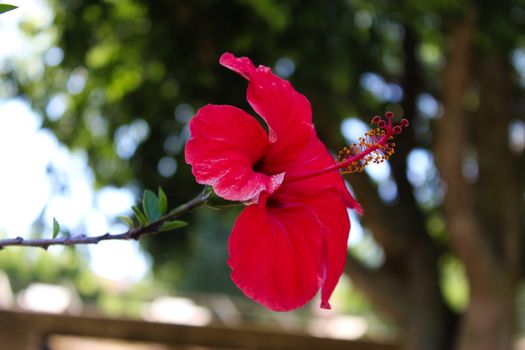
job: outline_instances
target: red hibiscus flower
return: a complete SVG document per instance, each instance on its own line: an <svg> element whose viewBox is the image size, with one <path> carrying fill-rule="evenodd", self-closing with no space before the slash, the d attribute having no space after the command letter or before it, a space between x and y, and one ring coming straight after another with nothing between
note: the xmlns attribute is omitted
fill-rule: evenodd
<svg viewBox="0 0 525 350"><path fill-rule="evenodd" d="M238 73L248 80L247 101L268 126L268 132L255 118L238 108L226 105L206 105L199 110L190 122L191 137L185 148L186 162L192 166L192 171L198 183L212 186L217 195L228 200L245 202L247 206L239 215L229 239L229 263L233 282L249 297L274 311L285 311L304 306L321 288L321 307L330 309L329 299L344 269L350 225L347 208L352 208L361 213L361 208L348 191L337 169L363 163L363 156L354 154L354 150L346 150L347 154L341 162L336 163L318 137L312 123L310 102L304 96L296 91L289 82L273 74L269 68L263 66L255 67L247 57L237 58L228 52L219 59L222 65ZM385 138L382 145L388 145ZM374 151L381 150L381 144ZM373 150L366 154L374 154Z"/></svg>

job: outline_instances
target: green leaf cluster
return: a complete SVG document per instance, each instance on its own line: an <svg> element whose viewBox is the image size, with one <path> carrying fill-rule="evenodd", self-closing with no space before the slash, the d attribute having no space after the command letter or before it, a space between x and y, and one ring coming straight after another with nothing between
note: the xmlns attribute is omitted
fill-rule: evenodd
<svg viewBox="0 0 525 350"><path fill-rule="evenodd" d="M144 191L142 199L142 207L136 206L131 207L135 217L135 222L132 218L125 216L120 216L117 218L126 223L130 228L137 227L144 227L163 219L163 216L167 214L168 202L167 197L164 190L159 186L157 194L149 190ZM179 220L168 220L163 222L159 229L160 232L169 231L188 225L186 222Z"/></svg>

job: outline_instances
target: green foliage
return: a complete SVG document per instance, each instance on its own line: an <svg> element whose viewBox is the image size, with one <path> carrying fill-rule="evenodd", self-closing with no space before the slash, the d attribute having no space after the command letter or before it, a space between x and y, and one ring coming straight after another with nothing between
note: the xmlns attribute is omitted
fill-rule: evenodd
<svg viewBox="0 0 525 350"><path fill-rule="evenodd" d="M234 202L226 200L221 197L218 196L213 190L211 186L206 187L206 193L209 193L209 198L207 202L206 201L206 206L213 209L221 210L233 207L242 206L243 206L243 204L239 202Z"/></svg>
<svg viewBox="0 0 525 350"><path fill-rule="evenodd" d="M441 288L446 300L453 310L459 312L463 311L467 307L469 294L469 289L464 267L462 263L453 256L447 255L440 260L441 276Z"/></svg>
<svg viewBox="0 0 525 350"><path fill-rule="evenodd" d="M160 230L161 232L174 230L175 229L186 226L187 224L188 223L180 220L172 220L174 221L169 221L164 223L160 228Z"/></svg>
<svg viewBox="0 0 525 350"><path fill-rule="evenodd" d="M160 215L162 215L166 214L168 206L168 202L167 197L163 189L159 186L158 190L159 208Z"/></svg>
<svg viewBox="0 0 525 350"><path fill-rule="evenodd" d="M0 4L0 14L10 11L17 8L17 6L6 4Z"/></svg>
<svg viewBox="0 0 525 350"><path fill-rule="evenodd" d="M180 220L167 220L169 216L161 217L167 212L168 202L167 197L163 189L159 186L158 191L158 196L149 190L145 190L142 197L142 209L137 206L131 206L136 219L136 225L130 217L122 216L116 218L127 224L129 228L140 226L147 226L159 220L164 221L158 230L162 232L174 230L186 226L187 222Z"/></svg>
<svg viewBox="0 0 525 350"><path fill-rule="evenodd" d="M54 217L53 220L53 227L52 238L56 238L58 235L60 231L60 225L56 219Z"/></svg>
<svg viewBox="0 0 525 350"><path fill-rule="evenodd" d="M135 226L132 219L130 217L124 216L118 216L117 219L125 223L128 227L129 228L133 228Z"/></svg>
<svg viewBox="0 0 525 350"><path fill-rule="evenodd" d="M272 0L242 0L241 3L244 3L250 7L260 18L264 19L271 28L277 31L281 31L284 30L289 22L290 16L288 9L284 3Z"/></svg>
<svg viewBox="0 0 525 350"><path fill-rule="evenodd" d="M149 222L147 218L140 208L136 206L132 206L132 209L133 213L134 213L139 225L142 226L147 226Z"/></svg>
<svg viewBox="0 0 525 350"><path fill-rule="evenodd" d="M149 190L145 190L143 196L143 208L145 215L148 220L148 222L152 222L157 220L160 218L161 214L159 199L153 192Z"/></svg>

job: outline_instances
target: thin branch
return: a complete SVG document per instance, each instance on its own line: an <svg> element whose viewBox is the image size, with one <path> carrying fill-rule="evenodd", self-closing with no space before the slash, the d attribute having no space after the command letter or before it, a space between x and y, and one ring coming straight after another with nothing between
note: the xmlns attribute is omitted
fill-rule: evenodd
<svg viewBox="0 0 525 350"><path fill-rule="evenodd" d="M98 236L87 236L82 234L72 237L66 237L43 239L27 239L19 237L8 239L0 240L0 249L11 246L37 247L46 249L50 246L58 245L63 246L67 246L85 244L97 244L102 241L111 240L138 240L141 236L151 235L159 232L162 225L206 203L212 193L205 190L191 200L170 211L167 215L163 216L159 219L148 224L148 225L132 228L123 233L117 234L106 233Z"/></svg>

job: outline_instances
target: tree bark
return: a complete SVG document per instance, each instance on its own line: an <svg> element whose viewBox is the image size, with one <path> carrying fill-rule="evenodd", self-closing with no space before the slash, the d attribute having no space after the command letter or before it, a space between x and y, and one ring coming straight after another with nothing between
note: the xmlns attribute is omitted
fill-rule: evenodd
<svg viewBox="0 0 525 350"><path fill-rule="evenodd" d="M443 96L444 114L438 123L438 135L435 144L439 170L446 187L444 206L451 246L465 267L470 289L470 298L467 310L463 316L455 348L459 350L502 350L511 348L514 325L514 306L519 275L521 270L519 262L522 251L522 233L519 221L520 199L516 195L523 192L519 187L507 144L507 132L510 101L507 88L510 84L510 75L501 62L505 62L505 56L500 60L483 57L476 57L481 62L480 69L475 76L480 87L480 105L472 123L464 108L464 98L473 79L471 68L475 59L471 59L472 39L476 24L474 11L471 11L452 33L452 41L443 78ZM474 150L479 164L479 179L466 179L462 171L467 149Z"/></svg>
<svg viewBox="0 0 525 350"><path fill-rule="evenodd" d="M515 328L515 308L516 293L522 269L521 264L523 232L520 222L520 212L524 206L521 197L523 190L518 177L517 161L509 151L508 142L508 129L512 116L511 73L506 54L497 52L478 57L476 65L478 69L478 83L480 87L480 104L473 123L474 141L479 167L479 178L474 187L476 218L483 230L478 233L478 239L488 241L494 258L492 273L485 274L485 280L471 281L471 298L469 308L465 316L458 348L462 350L481 349L508 349L512 347L512 339Z"/></svg>

